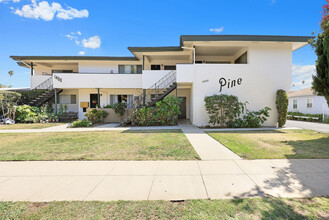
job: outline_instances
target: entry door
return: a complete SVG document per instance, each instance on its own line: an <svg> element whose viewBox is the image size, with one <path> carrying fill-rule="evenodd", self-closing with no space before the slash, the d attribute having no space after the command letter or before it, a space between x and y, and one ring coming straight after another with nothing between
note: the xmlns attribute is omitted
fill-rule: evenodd
<svg viewBox="0 0 329 220"><path fill-rule="evenodd" d="M178 97L182 100L180 104L180 108L181 114L177 117L180 119L186 119L186 97Z"/></svg>
<svg viewBox="0 0 329 220"><path fill-rule="evenodd" d="M90 94L90 108L96 108L96 106L98 103L98 94Z"/></svg>

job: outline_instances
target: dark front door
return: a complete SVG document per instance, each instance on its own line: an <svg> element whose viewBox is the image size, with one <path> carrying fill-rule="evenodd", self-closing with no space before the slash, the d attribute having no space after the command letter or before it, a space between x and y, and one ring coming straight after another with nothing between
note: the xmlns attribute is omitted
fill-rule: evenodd
<svg viewBox="0 0 329 220"><path fill-rule="evenodd" d="M180 109L181 113L179 116L179 119L186 119L186 97L178 97L182 99L182 101L180 105Z"/></svg>
<svg viewBox="0 0 329 220"><path fill-rule="evenodd" d="M98 94L90 94L90 108L96 108L96 106L98 103Z"/></svg>

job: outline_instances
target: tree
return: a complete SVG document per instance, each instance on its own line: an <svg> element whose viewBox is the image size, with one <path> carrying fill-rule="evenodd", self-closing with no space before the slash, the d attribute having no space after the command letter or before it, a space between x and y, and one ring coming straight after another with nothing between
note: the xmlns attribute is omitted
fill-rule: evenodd
<svg viewBox="0 0 329 220"><path fill-rule="evenodd" d="M326 0L327 4L323 5L322 10L323 8L321 24L321 28L322 32L318 34L316 40L311 40L311 44L315 49L316 55L317 53L318 58L316 62L316 73L313 77L312 89L319 95L324 96L329 107L329 0Z"/></svg>

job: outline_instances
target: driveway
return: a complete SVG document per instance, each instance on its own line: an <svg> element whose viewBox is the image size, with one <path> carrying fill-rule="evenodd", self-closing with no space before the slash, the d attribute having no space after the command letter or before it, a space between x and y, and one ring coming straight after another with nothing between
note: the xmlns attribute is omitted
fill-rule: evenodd
<svg viewBox="0 0 329 220"><path fill-rule="evenodd" d="M317 123L313 122L299 121L291 120L287 120L285 127L295 127L303 129L308 129L317 131L327 133L329 133L329 124Z"/></svg>

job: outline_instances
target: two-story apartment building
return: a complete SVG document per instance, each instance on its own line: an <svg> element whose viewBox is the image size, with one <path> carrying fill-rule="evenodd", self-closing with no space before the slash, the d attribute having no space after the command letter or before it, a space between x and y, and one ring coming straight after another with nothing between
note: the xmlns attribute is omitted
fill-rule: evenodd
<svg viewBox="0 0 329 220"><path fill-rule="evenodd" d="M276 91L280 89L288 90L292 80L292 52L306 45L310 36L277 36L243 35L182 35L180 39L180 45L169 47L127 47L134 56L128 57L62 56L10 56L20 65L31 69L31 89L54 89L58 95L58 104L68 104L69 111L78 112L79 118L84 118L86 103L90 109L97 106L111 105L115 103L124 101L128 103L128 107L132 107L133 103L151 100L152 96L162 96L166 91L183 98L181 118L190 119L193 124L199 126L208 125L208 116L204 106L204 97L215 94L230 94L238 96L241 101L248 101L248 110L258 110L268 105L272 110L269 118L266 122L265 126L276 126L277 116L275 101Z"/></svg>

